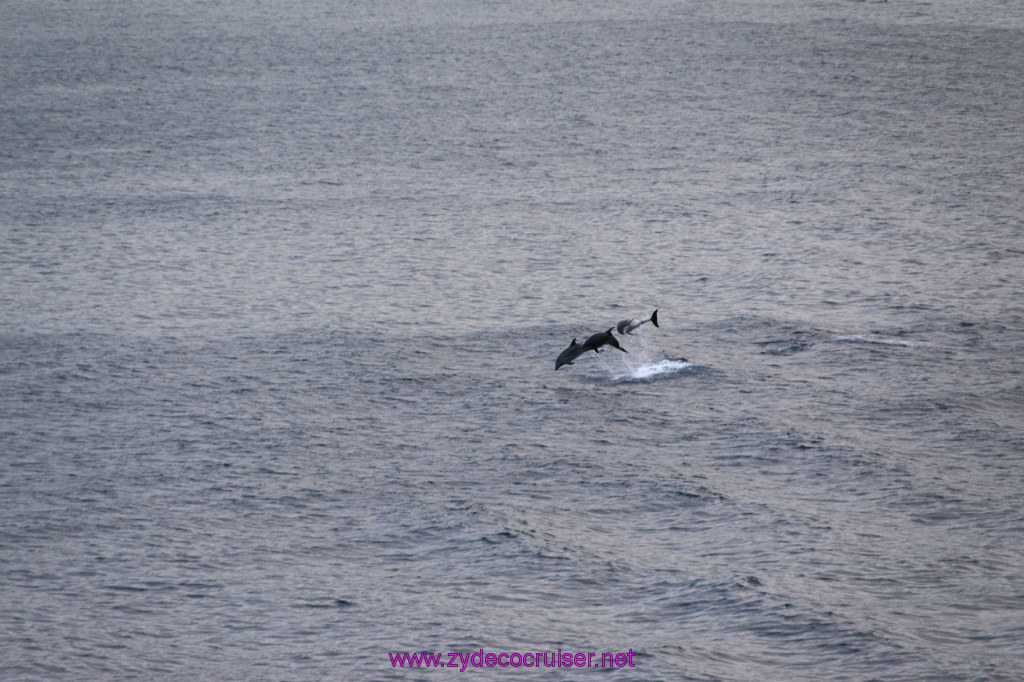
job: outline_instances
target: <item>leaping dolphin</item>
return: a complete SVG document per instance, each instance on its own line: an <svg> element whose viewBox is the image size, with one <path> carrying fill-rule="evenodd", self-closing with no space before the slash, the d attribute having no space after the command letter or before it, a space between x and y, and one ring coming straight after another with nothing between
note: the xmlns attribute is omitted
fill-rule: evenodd
<svg viewBox="0 0 1024 682"><path fill-rule="evenodd" d="M659 327L657 319L657 308L648 319L642 320L634 319L622 320L617 325L617 330L619 334L632 334L633 330L650 321L655 327Z"/></svg>
<svg viewBox="0 0 1024 682"><path fill-rule="evenodd" d="M582 344L578 344L574 337L569 346L561 352L556 360L555 370L557 371L562 365L572 365L574 360L584 353L591 350L598 354L599 348L605 345L610 345L618 349L623 352L628 352L620 346L612 333L613 328L609 328L606 332L597 333L592 335Z"/></svg>
<svg viewBox="0 0 1024 682"><path fill-rule="evenodd" d="M584 351L578 341L574 337L568 347L560 353L556 360L555 370L557 371L562 365L572 365L574 360L580 356Z"/></svg>

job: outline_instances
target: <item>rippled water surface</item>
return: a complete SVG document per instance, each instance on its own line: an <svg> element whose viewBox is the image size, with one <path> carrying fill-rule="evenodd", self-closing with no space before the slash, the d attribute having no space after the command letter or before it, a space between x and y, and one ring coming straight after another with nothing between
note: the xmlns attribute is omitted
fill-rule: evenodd
<svg viewBox="0 0 1024 682"><path fill-rule="evenodd" d="M388 652L634 652L635 667L555 672L560 677L650 680L1022 679L1024 605L1024 13L1016 3L862 2L373 3L326 2L2 3L0 8L0 678L440 679L457 673L393 668ZM569 342L657 310L660 319L575 362L554 372L554 359ZM476 678L549 678L551 669L475 667Z"/></svg>

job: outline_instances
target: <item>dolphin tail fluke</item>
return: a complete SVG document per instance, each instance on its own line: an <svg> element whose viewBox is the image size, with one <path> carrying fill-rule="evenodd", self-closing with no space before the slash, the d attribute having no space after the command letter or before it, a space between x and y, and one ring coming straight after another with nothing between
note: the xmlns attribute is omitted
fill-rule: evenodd
<svg viewBox="0 0 1024 682"><path fill-rule="evenodd" d="M655 327L659 327L658 321L657 318L657 314L658 310L656 309L652 314L651 318L650 319L652 323Z"/></svg>

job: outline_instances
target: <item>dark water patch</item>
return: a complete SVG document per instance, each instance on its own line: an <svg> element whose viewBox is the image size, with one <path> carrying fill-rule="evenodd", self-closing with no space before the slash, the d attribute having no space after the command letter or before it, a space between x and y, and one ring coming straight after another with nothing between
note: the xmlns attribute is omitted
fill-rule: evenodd
<svg viewBox="0 0 1024 682"><path fill-rule="evenodd" d="M327 598L317 601L309 601L301 603L295 605L296 608L305 609L345 609L357 606L354 602L340 598Z"/></svg>
<svg viewBox="0 0 1024 682"><path fill-rule="evenodd" d="M814 343L802 341L778 341L774 340L769 341L758 342L758 345L764 346L763 354L778 355L787 355L809 350Z"/></svg>

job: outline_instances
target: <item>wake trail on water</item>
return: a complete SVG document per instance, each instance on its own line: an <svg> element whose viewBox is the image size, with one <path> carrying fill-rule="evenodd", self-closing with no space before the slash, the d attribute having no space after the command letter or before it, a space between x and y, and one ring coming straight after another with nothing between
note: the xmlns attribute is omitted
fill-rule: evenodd
<svg viewBox="0 0 1024 682"><path fill-rule="evenodd" d="M913 347L928 346L928 343L919 341L910 341L902 339L886 337L876 334L854 334L852 335L833 335L828 338L832 341L843 343L855 343L874 344Z"/></svg>

